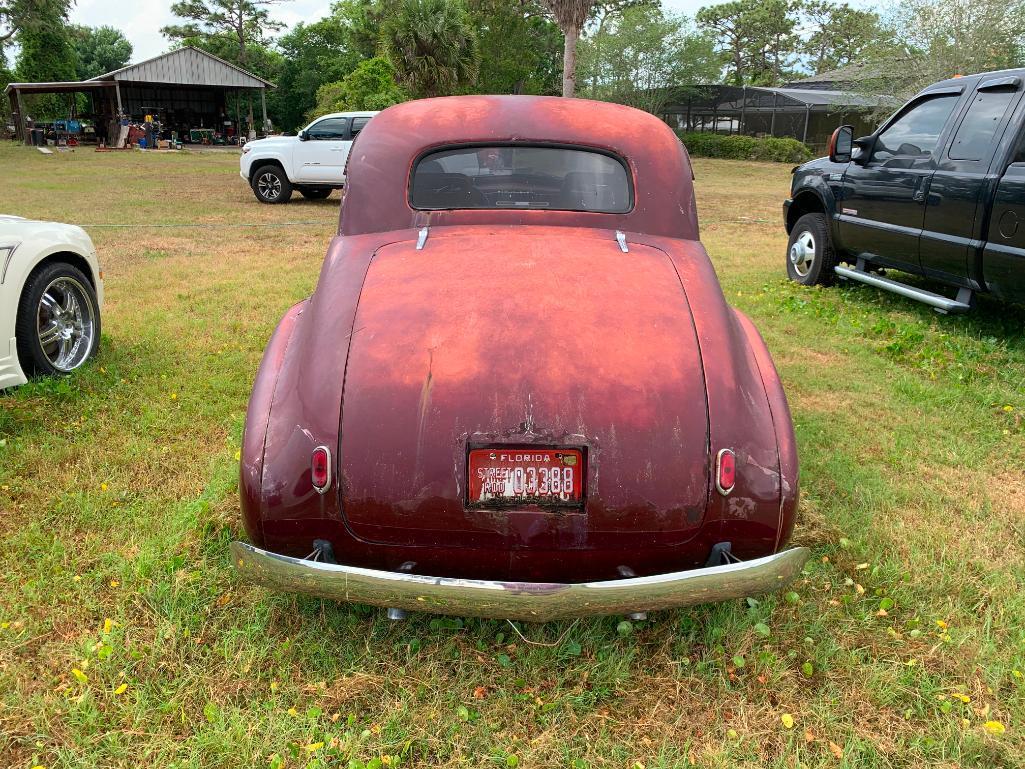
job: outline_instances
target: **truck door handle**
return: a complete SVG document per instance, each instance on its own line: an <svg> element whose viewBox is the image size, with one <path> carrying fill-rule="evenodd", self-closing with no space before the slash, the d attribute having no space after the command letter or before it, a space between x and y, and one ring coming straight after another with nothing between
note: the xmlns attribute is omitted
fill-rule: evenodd
<svg viewBox="0 0 1025 769"><path fill-rule="evenodd" d="M921 203L925 201L925 189L917 189L913 194L913 201L916 202Z"/></svg>

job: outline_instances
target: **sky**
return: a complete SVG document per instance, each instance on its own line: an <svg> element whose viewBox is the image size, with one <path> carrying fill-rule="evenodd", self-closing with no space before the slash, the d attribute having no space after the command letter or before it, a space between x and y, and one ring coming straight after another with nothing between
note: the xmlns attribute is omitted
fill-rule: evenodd
<svg viewBox="0 0 1025 769"><path fill-rule="evenodd" d="M95 26L107 25L120 29L132 43L134 51L132 61L137 62L160 54L167 50L168 42L159 32L161 27L175 23L175 18L170 9L171 3L164 0L135 0L126 4L123 0L78 0L69 15L73 23ZM273 7L271 16L291 27L300 21L313 21L327 15L330 10L331 0L289 0ZM663 7L691 16L701 7L722 0L663 0Z"/></svg>

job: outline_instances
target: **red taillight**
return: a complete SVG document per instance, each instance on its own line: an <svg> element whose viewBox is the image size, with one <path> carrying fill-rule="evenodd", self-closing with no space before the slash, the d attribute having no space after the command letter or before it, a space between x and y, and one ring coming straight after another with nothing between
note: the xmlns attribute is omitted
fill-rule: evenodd
<svg viewBox="0 0 1025 769"><path fill-rule="evenodd" d="M313 486L322 493L327 489L330 484L330 453L328 448L324 446L318 446L313 452L311 462L311 478Z"/></svg>
<svg viewBox="0 0 1025 769"><path fill-rule="evenodd" d="M736 470L736 460L734 452L729 449L721 449L717 456L716 469L716 485L719 492L724 495L728 495L733 489L735 484Z"/></svg>

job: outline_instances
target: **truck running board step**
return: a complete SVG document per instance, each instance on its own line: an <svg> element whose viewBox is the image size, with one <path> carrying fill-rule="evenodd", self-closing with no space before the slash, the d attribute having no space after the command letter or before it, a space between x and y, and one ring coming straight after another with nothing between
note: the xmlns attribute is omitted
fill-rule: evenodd
<svg viewBox="0 0 1025 769"><path fill-rule="evenodd" d="M973 293L971 289L960 287L957 297L953 299L902 283L867 271L864 260L859 259L855 268L840 266L835 267L836 274L843 279L851 279L883 289L918 301L931 306L940 314L967 312L972 308Z"/></svg>

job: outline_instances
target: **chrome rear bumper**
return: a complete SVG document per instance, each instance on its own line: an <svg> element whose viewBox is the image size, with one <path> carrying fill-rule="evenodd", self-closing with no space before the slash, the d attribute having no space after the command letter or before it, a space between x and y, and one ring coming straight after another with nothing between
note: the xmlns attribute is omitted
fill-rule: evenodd
<svg viewBox="0 0 1025 769"><path fill-rule="evenodd" d="M731 599L774 591L787 584L799 573L810 553L802 546L750 561L664 574L585 583L528 583L446 578L384 571L305 560L272 553L245 543L231 543L233 563L243 577L264 586L290 592L300 592L331 599L436 614L514 619L537 622L593 615L627 614Z"/></svg>

